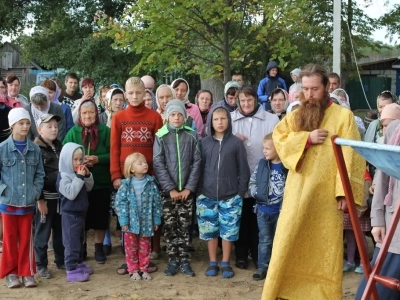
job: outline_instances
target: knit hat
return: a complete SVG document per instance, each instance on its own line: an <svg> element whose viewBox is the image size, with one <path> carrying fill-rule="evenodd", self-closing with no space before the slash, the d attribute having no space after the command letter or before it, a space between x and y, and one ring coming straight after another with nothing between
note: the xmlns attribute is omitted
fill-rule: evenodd
<svg viewBox="0 0 400 300"><path fill-rule="evenodd" d="M48 123L50 120L55 119L57 122L61 121L61 117L57 115L47 114L45 114L41 116L39 122L37 122L37 126L39 127L42 123Z"/></svg>
<svg viewBox="0 0 400 300"><path fill-rule="evenodd" d="M25 119L31 120L29 112L24 108L18 107L20 108L15 108L11 109L8 115L8 120L10 128L11 127L20 120Z"/></svg>
<svg viewBox="0 0 400 300"><path fill-rule="evenodd" d="M29 95L31 99L34 95L39 94L44 94L46 97L48 102L50 97L48 92L47 89L41 86L36 86L31 89Z"/></svg>
<svg viewBox="0 0 400 300"><path fill-rule="evenodd" d="M388 119L394 119L392 120L400 119L400 105L399 105L396 103L391 103L393 104L386 105L383 110L381 116L381 120Z"/></svg>
<svg viewBox="0 0 400 300"><path fill-rule="evenodd" d="M226 95L226 94L229 89L229 88L233 88L240 89L241 87L241 85L236 81L230 81L226 83L224 90L224 95Z"/></svg>
<svg viewBox="0 0 400 300"><path fill-rule="evenodd" d="M173 99L167 103L165 111L165 117L168 121L169 115L173 112L179 112L186 120L187 116L186 109L184 104L181 100L175 99Z"/></svg>
<svg viewBox="0 0 400 300"><path fill-rule="evenodd" d="M300 68L296 68L289 73L292 75L300 76L298 75L300 75L301 69Z"/></svg>

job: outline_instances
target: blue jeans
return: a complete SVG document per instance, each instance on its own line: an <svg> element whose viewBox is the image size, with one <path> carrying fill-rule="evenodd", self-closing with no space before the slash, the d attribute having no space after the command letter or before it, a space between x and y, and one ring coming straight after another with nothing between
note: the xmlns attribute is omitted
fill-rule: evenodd
<svg viewBox="0 0 400 300"><path fill-rule="evenodd" d="M272 246L277 224L279 213L275 214L270 214L264 213L257 209L257 220L259 231L258 256L258 269L266 272L271 258Z"/></svg>

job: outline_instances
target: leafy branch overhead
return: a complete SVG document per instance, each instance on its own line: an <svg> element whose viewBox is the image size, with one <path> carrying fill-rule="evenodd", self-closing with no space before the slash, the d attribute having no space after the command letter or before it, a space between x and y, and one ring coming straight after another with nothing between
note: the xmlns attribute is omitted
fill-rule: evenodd
<svg viewBox="0 0 400 300"><path fill-rule="evenodd" d="M115 46L140 54L142 58L139 63L133 70L134 73L167 63L167 70L182 69L188 69L195 73L200 73L206 77L214 77L223 74L225 79L229 78L231 69L242 65L248 69L256 67L265 62L261 55L256 59L251 56L255 53L262 53L272 49L272 45L279 43L280 47L278 57L283 57L295 50L296 46L291 43L289 36L276 34L272 35L268 32L291 31L290 19L284 18L296 7L301 7L307 1L243 1L205 1L201 0L187 1L152 1L140 0L127 8L120 19L113 19L111 23L106 15L100 22L101 34L114 38Z"/></svg>
<svg viewBox="0 0 400 300"><path fill-rule="evenodd" d="M206 77L223 77L224 81L229 80L232 69L256 73L262 77L265 64L271 59L277 60L282 68L298 66L311 60L328 64L332 54L332 21L333 1L320 1L312 2L304 0L255 0L251 1L241 0L216 0L212 1L196 0L169 1L165 0L153 1L139 0L126 8L120 18L110 19L106 14L99 19L100 35L113 38L115 47L134 52L142 57L139 62L133 69L134 73L164 65L166 70L188 70ZM343 7L343 20L348 19L351 12L350 29L361 46L369 43L367 30L371 31L376 24L374 20L366 16L353 1L349 1ZM343 26L343 35L348 34L347 27Z"/></svg>
<svg viewBox="0 0 400 300"><path fill-rule="evenodd" d="M281 68L286 71L311 61L331 67L332 59L333 13L333 1L285 0L181 0L175 1L159 0L155 1L143 0L47 0L39 1L17 0L0 0L0 33L20 35L16 42L23 48L25 59L35 59L48 68L62 67L94 78L100 82L120 80L130 73L141 74L156 70L161 72L178 71L200 74L202 78L220 78L226 81L230 80L232 71L243 73L250 82L256 82L265 75L265 65L272 59L277 60ZM357 58L361 56L361 49L370 48L377 49L377 44L370 39L370 33L381 25L391 24L394 31L398 26L399 5L395 6L391 14L379 21L366 16L362 7L370 4L370 0L360 3L353 0L342 1L342 36L343 70L350 73L354 66L348 24ZM28 36L22 34L27 26L34 32Z"/></svg>

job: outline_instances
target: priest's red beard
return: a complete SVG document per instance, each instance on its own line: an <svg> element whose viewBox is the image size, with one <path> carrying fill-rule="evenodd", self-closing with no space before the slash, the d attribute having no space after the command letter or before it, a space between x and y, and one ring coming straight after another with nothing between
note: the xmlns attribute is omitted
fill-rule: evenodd
<svg viewBox="0 0 400 300"><path fill-rule="evenodd" d="M296 111L294 116L294 120L296 127L297 131L306 131L310 132L316 129L318 129L324 117L325 111L327 107L329 98L319 99L314 99L312 101L306 100L302 92L300 95L301 104Z"/></svg>

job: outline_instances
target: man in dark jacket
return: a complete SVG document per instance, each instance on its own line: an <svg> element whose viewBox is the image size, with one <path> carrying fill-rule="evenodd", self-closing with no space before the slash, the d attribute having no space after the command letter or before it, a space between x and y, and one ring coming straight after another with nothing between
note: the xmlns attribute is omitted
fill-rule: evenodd
<svg viewBox="0 0 400 300"><path fill-rule="evenodd" d="M265 110L271 110L271 106L269 97L272 91L277 88L281 88L287 91L287 87L285 82L279 75L279 71L278 64L274 61L270 61L267 66L266 71L268 76L261 80L258 87L257 93L259 100L262 104Z"/></svg>
<svg viewBox="0 0 400 300"><path fill-rule="evenodd" d="M246 150L242 141L232 134L231 116L228 110L224 107L216 107L209 112L207 123L209 135L202 140L202 177L198 191L199 196L197 201L198 221L200 234L200 238L207 241L210 260L210 263L205 273L206 276L216 276L219 270L217 259L218 236L222 238L223 257L221 263L223 278L230 278L235 275L230 265L230 256L233 242L238 239L241 216L242 200L248 188L248 183L250 176L250 172L246 154Z"/></svg>

